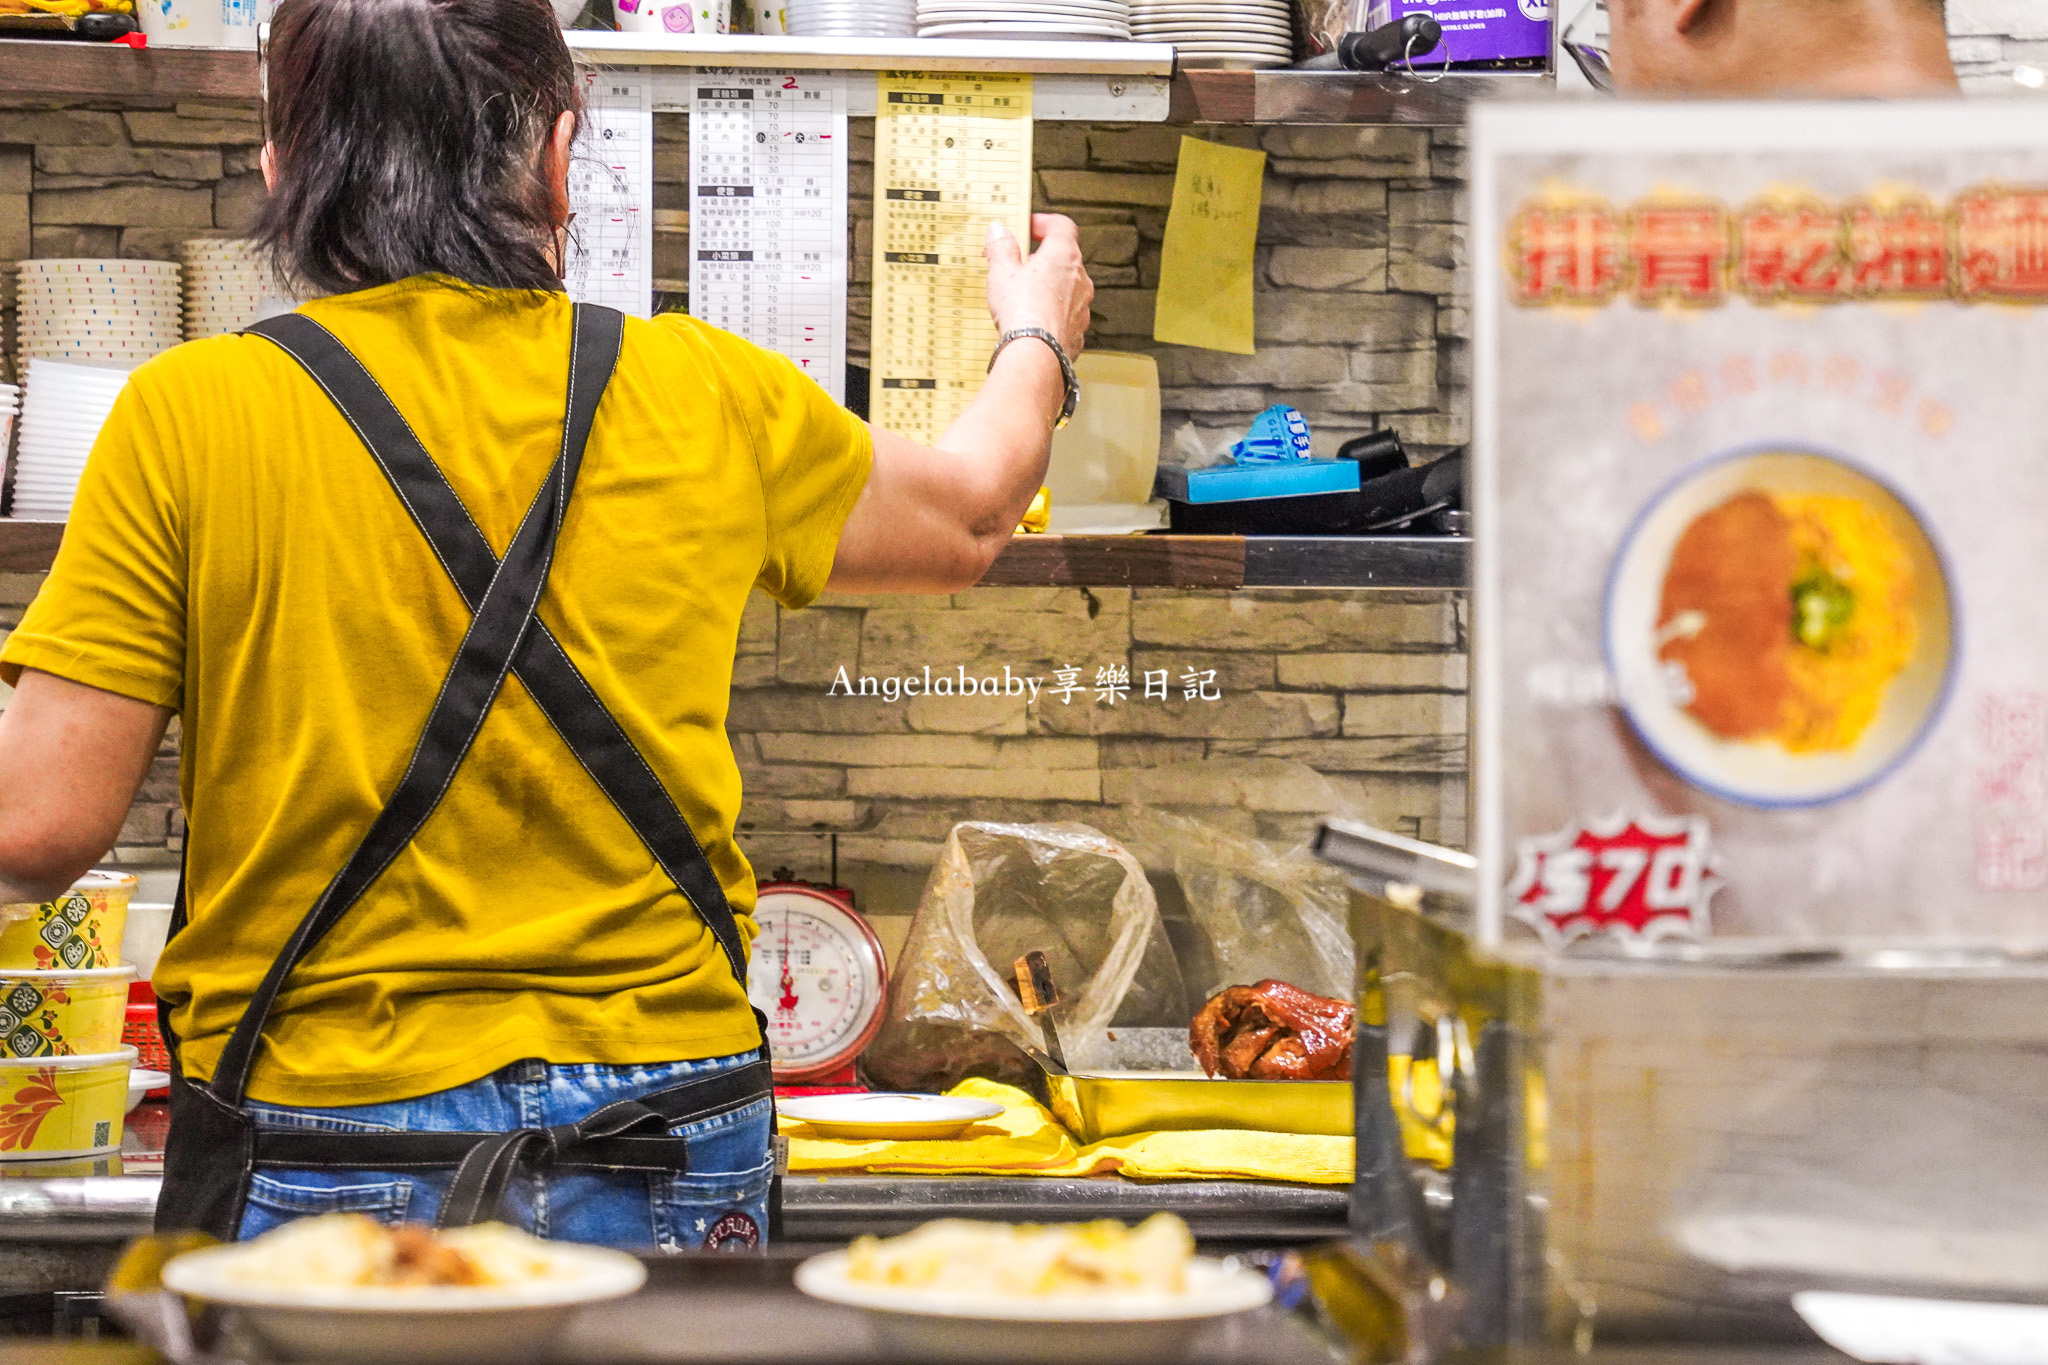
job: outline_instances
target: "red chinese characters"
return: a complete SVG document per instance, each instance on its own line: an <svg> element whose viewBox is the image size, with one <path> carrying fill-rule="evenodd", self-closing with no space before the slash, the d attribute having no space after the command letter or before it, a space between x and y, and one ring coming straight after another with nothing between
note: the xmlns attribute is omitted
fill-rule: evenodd
<svg viewBox="0 0 2048 1365"><path fill-rule="evenodd" d="M1604 304L1620 287L1623 270L1621 221L1604 202L1590 200L1562 205L1530 205L1517 216L1510 230L1509 261L1517 300L1525 304L1554 303Z"/></svg>
<svg viewBox="0 0 2048 1365"><path fill-rule="evenodd" d="M1704 305L1720 302L1730 246L1726 213L1718 203L1640 204L1631 216L1629 250L1633 266L1633 293L1638 302L1649 303L1670 299L1689 304Z"/></svg>
<svg viewBox="0 0 2048 1365"><path fill-rule="evenodd" d="M1828 300L1842 291L1847 275L1847 255L1841 215L1825 203L1810 201L1792 205L1760 203L1744 211L1737 223L1736 288L1753 297Z"/></svg>
<svg viewBox="0 0 2048 1365"><path fill-rule="evenodd" d="M1962 297L2033 298L2048 296L2048 190L2010 190L1992 186L1960 197L1954 207L1958 292Z"/></svg>
<svg viewBox="0 0 2048 1365"><path fill-rule="evenodd" d="M1719 201L1651 197L1636 202L1625 215L1598 199L1532 201L1510 225L1507 246L1514 299L1524 305L1602 305L1624 291L1641 304L1713 305L1733 293L1761 302L1955 298L1964 301L2048 301L2048 189L1990 185L1968 191L1944 209L1921 195L1883 195L1847 201L1792 195L1757 200L1732 216Z"/></svg>
<svg viewBox="0 0 2048 1365"><path fill-rule="evenodd" d="M1867 297L1919 298L1944 296L1950 288L1950 258L1947 223L1926 200L1908 200L1887 210L1868 202L1850 205L1847 216L1850 263L1850 287L1857 296Z"/></svg>
<svg viewBox="0 0 2048 1365"><path fill-rule="evenodd" d="M1619 937L1646 940L1673 934L1704 936L1709 930L1708 903L1721 884L1706 822L1697 817L1620 817L1574 825L1555 834L1520 840L1517 871L1506 892L1509 913L1532 926L1553 947L1602 930Z"/></svg>

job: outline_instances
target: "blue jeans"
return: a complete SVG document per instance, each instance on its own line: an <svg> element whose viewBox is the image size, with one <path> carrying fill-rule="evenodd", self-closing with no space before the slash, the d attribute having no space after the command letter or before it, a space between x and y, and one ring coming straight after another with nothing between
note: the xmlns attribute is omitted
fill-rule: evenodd
<svg viewBox="0 0 2048 1365"><path fill-rule="evenodd" d="M671 1129L689 1144L687 1173L522 1170L505 1197L507 1219L539 1237L608 1246L639 1253L748 1248L765 1244L771 1175L770 1104L766 1099L725 1114ZM461 1087L401 1101L363 1106L300 1108L250 1102L247 1106L260 1129L303 1131L504 1131L574 1122L610 1102L639 1096L752 1061L758 1052L720 1058L633 1066L555 1065L528 1059ZM363 1212L388 1223L433 1220L452 1179L452 1169L417 1172L263 1170L254 1174L240 1234L245 1240L295 1218L342 1211Z"/></svg>

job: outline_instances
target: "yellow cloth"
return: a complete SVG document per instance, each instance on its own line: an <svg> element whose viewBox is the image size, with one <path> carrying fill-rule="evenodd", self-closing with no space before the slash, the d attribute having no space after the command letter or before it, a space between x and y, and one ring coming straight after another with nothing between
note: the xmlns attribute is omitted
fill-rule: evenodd
<svg viewBox="0 0 2048 1365"><path fill-rule="evenodd" d="M1353 1142L1351 1138L1224 1130L1136 1134L1080 1147L1047 1109L1022 1090L985 1080L969 1079L948 1093L1003 1104L1004 1115L970 1127L959 1139L937 1141L850 1141L814 1137L807 1125L786 1120L782 1131L790 1137L790 1170L795 1173L955 1174L1073 1176L1120 1174L1135 1179L1257 1179L1347 1185L1353 1177Z"/></svg>
<svg viewBox="0 0 2048 1365"><path fill-rule="evenodd" d="M378 468L331 402L282 350L255 336L224 336L183 345L137 369L94 447L53 573L0 656L0 677L31 667L181 711L192 926L164 952L154 981L175 1002L187 1069L206 1076L262 973L370 823L404 766L471 614ZM296 973L278 1004L250 1093L279 1104L342 1105L399 1100L465 1083L520 1058L619 1064L723 1056L758 1044L745 997L708 931L512 677L433 818ZM741 783L723 726L742 609L755 585L795 608L820 591L871 459L867 430L786 360L682 315L629 321L619 366L600 407L539 613L678 801L741 916L754 905L753 874L732 837ZM479 292L425 277L307 304L383 384L500 555L559 449L571 315L566 296Z"/></svg>
<svg viewBox="0 0 2048 1365"><path fill-rule="evenodd" d="M781 1132L790 1139L791 1171L977 1174L1070 1173L1080 1149L1051 1113L1024 1091L988 1080L968 1078L948 1094L1003 1104L1003 1115L972 1125L955 1139L912 1141L831 1139L815 1136L809 1125L786 1118L781 1121Z"/></svg>

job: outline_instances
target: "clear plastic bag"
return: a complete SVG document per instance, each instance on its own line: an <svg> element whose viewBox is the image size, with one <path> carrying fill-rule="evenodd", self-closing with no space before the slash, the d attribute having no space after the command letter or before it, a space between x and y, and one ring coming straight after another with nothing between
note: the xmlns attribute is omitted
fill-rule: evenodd
<svg viewBox="0 0 2048 1365"><path fill-rule="evenodd" d="M972 822L954 826L924 891L890 986L886 1023L861 1060L861 1073L872 1085L901 1090L944 1090L969 1074L1022 1083L1037 1072L1021 1048L1044 1046L1039 1022L1024 1012L1011 979L1014 961L1033 949L1043 950L1065 1001L1055 1014L1068 1065L1081 1069L1104 1064L1110 1026L1186 1025L1187 999L1179 968L1161 925L1156 898L1137 859L1111 838L1081 824L1018 825Z"/></svg>
<svg viewBox="0 0 2048 1365"><path fill-rule="evenodd" d="M1286 850L1176 814L1156 810L1147 813L1148 838L1168 854L1186 901L1188 914L1206 940L1212 961L1199 968L1184 963L1192 1000L1203 1002L1225 987L1276 978L1309 991L1341 1000L1355 997L1355 959L1348 927L1348 892L1344 875L1300 848Z"/></svg>

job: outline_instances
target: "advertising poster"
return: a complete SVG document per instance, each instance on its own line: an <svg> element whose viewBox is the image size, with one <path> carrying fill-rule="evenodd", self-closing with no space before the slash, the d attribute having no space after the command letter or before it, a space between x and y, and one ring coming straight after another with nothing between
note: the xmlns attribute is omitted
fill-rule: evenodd
<svg viewBox="0 0 2048 1365"><path fill-rule="evenodd" d="M1671 935L1810 940L1912 937L2048 942L2048 307L2048 105L1992 100L1885 104L1488 106L1474 118L1474 257L1476 268L1475 848L1485 869L1482 925L1495 936L1642 942Z"/></svg>

